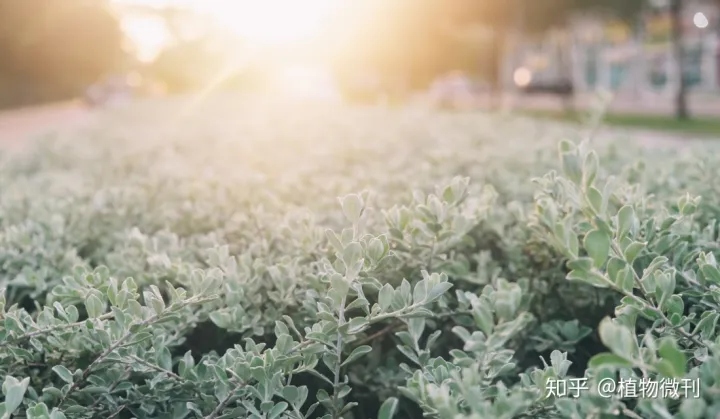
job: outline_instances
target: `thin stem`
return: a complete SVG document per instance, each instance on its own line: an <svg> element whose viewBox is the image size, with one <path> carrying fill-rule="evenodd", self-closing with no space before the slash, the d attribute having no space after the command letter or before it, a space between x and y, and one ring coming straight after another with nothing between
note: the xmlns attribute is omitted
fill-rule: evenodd
<svg viewBox="0 0 720 419"><path fill-rule="evenodd" d="M635 283L637 284L644 298L648 299L650 301L647 297L647 291L644 286L640 278L632 267L630 265L630 269L633 273ZM616 256L627 262L624 255L615 241L611 239L611 245L612 249L616 254Z"/></svg>
<svg viewBox="0 0 720 419"><path fill-rule="evenodd" d="M338 400L338 392L340 385L340 380L342 353L342 347L343 341L342 336L342 332L338 329L336 344L336 350L337 364L334 372L333 389L333 395L332 399L333 403L333 419L337 419L341 409L337 409L335 406ZM338 310L338 327L340 328L345 322L345 318L344 313L345 309L346 297L343 297Z"/></svg>
<svg viewBox="0 0 720 419"><path fill-rule="evenodd" d="M11 340L6 340L0 343L0 347L4 347L9 345L18 343L39 336L57 331L68 329L76 327L80 327L85 325L86 321L82 321L78 322L59 325L37 330L23 335ZM114 313L107 313L97 318L97 319L102 320L106 320L114 318Z"/></svg>
<svg viewBox="0 0 720 419"><path fill-rule="evenodd" d="M407 323L392 323L388 325L384 328L358 341L353 343L354 347L363 345L373 341L377 339L393 332L401 330L407 327ZM443 313L431 316L427 316L426 318L434 319L438 320L444 318L462 315L470 315L473 313L469 310L463 310L454 312Z"/></svg>
<svg viewBox="0 0 720 419"><path fill-rule="evenodd" d="M112 415L107 418L110 419L114 419L118 417L119 417L120 413L126 408L126 405L122 405L119 409L115 411Z"/></svg>
<svg viewBox="0 0 720 419"><path fill-rule="evenodd" d="M426 269L428 273L432 273L432 270L433 264L437 249L437 236L435 236L434 238L433 236L433 241L430 254L429 253L428 261L426 265Z"/></svg>
<svg viewBox="0 0 720 419"><path fill-rule="evenodd" d="M661 309L648 303L650 301L647 296L641 291L643 298L640 298L632 293L619 288L618 286L608 279L608 283L613 289L632 299L643 307L649 309L660 317L666 325L675 330L684 338L689 340L696 345L700 347L705 347L711 350L709 347L699 340L693 335L680 328L677 328L673 325L671 320L663 313ZM640 280L636 273L632 270L637 282Z"/></svg>
<svg viewBox="0 0 720 419"><path fill-rule="evenodd" d="M354 343L354 346L361 346L365 344L369 343L377 339L395 331L398 331L402 329L406 326L404 323L391 323L382 329Z"/></svg>
<svg viewBox="0 0 720 419"><path fill-rule="evenodd" d="M233 390L229 392L226 396L211 413L211 414L205 417L205 419L214 419L220 416L225 407L229 404L231 398L235 396L238 391L243 388L246 384L240 381Z"/></svg>
<svg viewBox="0 0 720 419"><path fill-rule="evenodd" d="M136 333L129 331L101 354L85 368L80 379L76 381L74 381L68 392L62 397L58 405L62 405L66 399L70 396L89 375L94 367L96 366L114 351L117 349L133 336ZM139 324L140 327L144 327L156 322L160 317L158 313Z"/></svg>
<svg viewBox="0 0 720 419"><path fill-rule="evenodd" d="M660 308L654 305L648 305L647 302L653 303L652 302L647 294L646 290L643 286L641 279L632 267L629 267L633 274L635 283L637 283L640 289L641 294L644 300L640 299L631 294L636 300L640 300L644 306L648 308L661 317L664 322L674 330L684 337L700 347L705 347L707 346L692 335L681 328L675 328L672 322ZM622 256L620 250L615 242L612 243L613 249L620 256Z"/></svg>
<svg viewBox="0 0 720 419"><path fill-rule="evenodd" d="M659 315L664 322L684 337L700 347L708 347L706 345L684 330L685 329L675 328L670 319L664 314L660 308L653 305L648 305L652 303L644 286L641 279L631 265L630 269L633 274L634 281L638 286L643 298L639 298L632 293L625 291L609 280L608 281L612 288L626 296L634 300ZM611 248L617 256L625 260L623 253L620 250L616 242L611 241ZM592 220L592 216L583 211L584 215L589 219Z"/></svg>
<svg viewBox="0 0 720 419"><path fill-rule="evenodd" d="M176 380L182 382L186 382L183 378L171 371L170 371L146 361L134 355L128 356L134 361L154 370L155 371L166 375Z"/></svg>
<svg viewBox="0 0 720 419"><path fill-rule="evenodd" d="M127 367L119 378L113 382L111 386L108 389L106 393L111 394L120 383L126 380L129 375L132 371L132 367ZM101 397L99 397L90 405L88 409L91 410L101 403L102 400L105 400Z"/></svg>
<svg viewBox="0 0 720 419"><path fill-rule="evenodd" d="M86 367L82 374L81 378L73 383L69 390L61 399L58 406L62 405L72 393L78 389L81 383L85 381L90 374L93 368L94 368L113 352L125 344L130 338L136 334L136 331L129 331L106 350ZM163 314L166 314L170 310L153 315L137 325L141 328L149 326L155 323L161 319ZM213 300L208 298L199 298L195 297L186 301L182 306Z"/></svg>

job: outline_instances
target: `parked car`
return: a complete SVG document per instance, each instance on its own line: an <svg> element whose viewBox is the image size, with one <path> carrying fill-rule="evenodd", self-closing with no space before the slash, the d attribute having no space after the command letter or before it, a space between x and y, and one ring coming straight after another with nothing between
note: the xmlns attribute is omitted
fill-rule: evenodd
<svg viewBox="0 0 720 419"><path fill-rule="evenodd" d="M520 88L523 93L530 94L551 94L567 96L572 95L574 91L574 87L571 81L565 80L552 80L554 81L540 82L531 82L526 86Z"/></svg>
<svg viewBox="0 0 720 419"><path fill-rule="evenodd" d="M513 77L515 84L522 93L531 94L551 94L569 96L573 94L574 88L572 81L561 77L544 77L534 74L532 70L522 67L515 70Z"/></svg>

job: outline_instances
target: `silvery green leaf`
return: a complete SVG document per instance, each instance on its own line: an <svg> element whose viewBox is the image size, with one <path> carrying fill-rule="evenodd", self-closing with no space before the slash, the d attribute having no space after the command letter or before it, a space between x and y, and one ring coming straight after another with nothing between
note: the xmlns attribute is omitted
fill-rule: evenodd
<svg viewBox="0 0 720 419"><path fill-rule="evenodd" d="M103 303L97 296L90 294L85 302L85 306L88 314L91 318L96 318L100 317L103 313Z"/></svg>
<svg viewBox="0 0 720 419"><path fill-rule="evenodd" d="M347 365L355 361L364 355L372 351L372 347L367 345L363 345L354 349L350 355L342 362L341 366Z"/></svg>
<svg viewBox="0 0 720 419"><path fill-rule="evenodd" d="M391 306L394 293L393 287L386 283L381 289L378 296L378 303L381 309L385 312Z"/></svg>
<svg viewBox="0 0 720 419"><path fill-rule="evenodd" d="M593 259L594 266L598 268L602 266L607 259L609 254L611 243L611 238L606 233L599 230L592 230L587 233L583 241L583 245L591 258Z"/></svg>
<svg viewBox="0 0 720 419"><path fill-rule="evenodd" d="M364 204L362 199L359 195L355 194L350 194L340 199L340 203L344 214L347 219L352 223L357 223L361 215L364 208Z"/></svg>
<svg viewBox="0 0 720 419"><path fill-rule="evenodd" d="M398 406L398 399L392 397L385 400L382 404L378 413L378 419L393 419L396 413Z"/></svg>
<svg viewBox="0 0 720 419"><path fill-rule="evenodd" d="M8 415L13 413L22 405L23 399L30 381L30 377L27 377L20 381L17 380L10 376L7 376L3 385L3 392L5 396L5 400L4 402L6 413Z"/></svg>
<svg viewBox="0 0 720 419"><path fill-rule="evenodd" d="M72 373L65 367L61 365L57 365L52 368L52 369L62 380L69 384L73 384L73 382L74 382Z"/></svg>

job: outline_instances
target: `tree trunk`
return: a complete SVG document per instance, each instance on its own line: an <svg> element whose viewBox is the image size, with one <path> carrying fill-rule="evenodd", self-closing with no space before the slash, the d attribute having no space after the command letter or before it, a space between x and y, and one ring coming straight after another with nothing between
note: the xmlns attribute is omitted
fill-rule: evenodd
<svg viewBox="0 0 720 419"><path fill-rule="evenodd" d="M684 72L684 51L682 29L682 24L683 0L671 0L670 5L671 33L671 42L676 74L678 78L677 89L674 96L675 112L676 119L689 119L689 114L686 94L687 87Z"/></svg>
<svg viewBox="0 0 720 419"><path fill-rule="evenodd" d="M504 28L496 27L493 31L492 36L491 49L492 61L494 64L490 74L490 104L492 110L495 111L499 109L501 104L504 93L503 79L507 56L506 53L507 34Z"/></svg>
<svg viewBox="0 0 720 419"><path fill-rule="evenodd" d="M568 28L566 27L560 40L558 53L559 53L559 77L563 85L567 84L569 88L568 92L562 91L560 92L563 108L566 114L575 114L575 90L573 72L574 74L573 50L572 52L573 45L571 36Z"/></svg>

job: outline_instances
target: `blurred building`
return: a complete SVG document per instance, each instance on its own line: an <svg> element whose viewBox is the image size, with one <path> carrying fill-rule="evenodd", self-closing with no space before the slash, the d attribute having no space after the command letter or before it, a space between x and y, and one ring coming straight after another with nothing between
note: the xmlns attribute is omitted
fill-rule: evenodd
<svg viewBox="0 0 720 419"><path fill-rule="evenodd" d="M534 43L524 39L507 59L504 84L508 88L527 87L518 85L518 74L522 75L522 84L552 85L570 82L576 92L591 91L602 89L622 93L630 93L647 97L672 95L680 79L676 73L670 35L671 28L669 16L666 10L656 9L645 12L635 28L626 24L597 17L577 17L568 31L551 33ZM720 29L718 25L720 14L717 6L706 1L687 1L682 21L684 49L684 75L689 91L716 94L720 95Z"/></svg>

